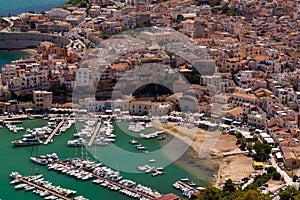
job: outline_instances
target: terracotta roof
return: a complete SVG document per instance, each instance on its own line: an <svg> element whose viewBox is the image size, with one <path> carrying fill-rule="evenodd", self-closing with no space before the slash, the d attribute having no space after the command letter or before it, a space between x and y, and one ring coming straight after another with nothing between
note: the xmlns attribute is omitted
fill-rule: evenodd
<svg viewBox="0 0 300 200"><path fill-rule="evenodd" d="M284 131L281 131L277 134L282 135L288 135L290 134Z"/></svg>
<svg viewBox="0 0 300 200"><path fill-rule="evenodd" d="M232 116L237 116L242 114L243 110L244 109L240 107L236 107L232 109L227 111L227 115L228 114Z"/></svg>
<svg viewBox="0 0 300 200"><path fill-rule="evenodd" d="M252 95L247 94L238 92L236 92L232 94L232 96L236 96L239 97L253 100L257 100L257 97Z"/></svg>
<svg viewBox="0 0 300 200"><path fill-rule="evenodd" d="M44 41L43 43L42 41L42 45L49 47L55 43L53 43L48 41Z"/></svg>
<svg viewBox="0 0 300 200"><path fill-rule="evenodd" d="M284 146L289 146L289 142L287 141L283 141L279 143L281 144L279 145Z"/></svg>
<svg viewBox="0 0 300 200"><path fill-rule="evenodd" d="M262 61L266 59L268 57L263 55L262 55L259 55L255 56L254 60L255 58L255 60Z"/></svg>
<svg viewBox="0 0 300 200"><path fill-rule="evenodd" d="M281 128L277 126L273 126L275 127L270 128L270 130L275 131L281 130Z"/></svg>
<svg viewBox="0 0 300 200"><path fill-rule="evenodd" d="M120 64L115 64L111 66L111 69L125 69L126 67L124 65Z"/></svg>
<svg viewBox="0 0 300 200"><path fill-rule="evenodd" d="M172 193L168 194L167 194L160 197L153 199L156 200L178 200L179 198L180 197Z"/></svg>

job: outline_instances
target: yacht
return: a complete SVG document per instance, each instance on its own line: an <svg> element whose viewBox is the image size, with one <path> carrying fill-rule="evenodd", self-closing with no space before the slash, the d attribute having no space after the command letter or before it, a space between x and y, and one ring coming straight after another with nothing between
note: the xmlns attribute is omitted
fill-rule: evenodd
<svg viewBox="0 0 300 200"><path fill-rule="evenodd" d="M25 186L29 186L27 184L23 183L18 185L17 186L16 184L15 189L21 189L27 187Z"/></svg>
<svg viewBox="0 0 300 200"><path fill-rule="evenodd" d="M72 147L80 147L84 146L85 140L81 138L80 138L76 140L70 140L67 142L67 146Z"/></svg>
<svg viewBox="0 0 300 200"><path fill-rule="evenodd" d="M10 175L11 180L12 179L16 179L17 178L22 177L19 172L11 172Z"/></svg>
<svg viewBox="0 0 300 200"><path fill-rule="evenodd" d="M42 144L42 141L37 138L33 138L27 139L29 138L25 138L21 139L12 141L12 144L17 147L18 146L30 146Z"/></svg>
<svg viewBox="0 0 300 200"><path fill-rule="evenodd" d="M34 157L30 157L30 160L34 162L35 163L42 165L47 165L48 164L48 160L44 158Z"/></svg>

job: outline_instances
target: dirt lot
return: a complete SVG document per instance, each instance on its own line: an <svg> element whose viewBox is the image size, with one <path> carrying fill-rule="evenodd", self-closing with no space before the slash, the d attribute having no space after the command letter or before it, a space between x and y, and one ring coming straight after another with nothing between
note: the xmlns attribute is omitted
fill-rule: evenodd
<svg viewBox="0 0 300 200"><path fill-rule="evenodd" d="M237 140L235 136L228 134L221 134L219 137L218 141L213 149L213 150L216 154L220 154L226 152L232 151L238 148L238 145L237 147L236 142Z"/></svg>
<svg viewBox="0 0 300 200"><path fill-rule="evenodd" d="M234 183L235 182L242 181L240 180L244 177L249 177L249 175L262 173L262 170L256 170L252 167L253 159L244 155L233 155L235 156L230 156L222 158L221 161L221 165L219 170L219 174L218 174L220 178L219 182L217 184L221 185L222 184L228 179L232 179Z"/></svg>

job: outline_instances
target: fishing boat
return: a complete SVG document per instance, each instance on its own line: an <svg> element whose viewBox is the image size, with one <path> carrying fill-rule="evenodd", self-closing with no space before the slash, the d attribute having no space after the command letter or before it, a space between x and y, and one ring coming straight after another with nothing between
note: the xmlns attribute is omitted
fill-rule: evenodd
<svg viewBox="0 0 300 200"><path fill-rule="evenodd" d="M197 184L193 181L189 182L187 184L192 187L197 186Z"/></svg>
<svg viewBox="0 0 300 200"><path fill-rule="evenodd" d="M187 178L181 178L181 181L186 182L190 181L189 180L189 178L185 177Z"/></svg>
<svg viewBox="0 0 300 200"><path fill-rule="evenodd" d="M144 146L137 146L138 151L139 150L143 150L147 148Z"/></svg>
<svg viewBox="0 0 300 200"><path fill-rule="evenodd" d="M128 141L132 144L137 144L139 142L135 140L133 140Z"/></svg>

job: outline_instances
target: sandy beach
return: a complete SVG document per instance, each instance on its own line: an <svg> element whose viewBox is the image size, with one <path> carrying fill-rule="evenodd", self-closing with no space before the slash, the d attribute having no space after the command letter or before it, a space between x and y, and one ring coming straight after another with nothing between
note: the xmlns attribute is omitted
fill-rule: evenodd
<svg viewBox="0 0 300 200"><path fill-rule="evenodd" d="M163 124L158 120L153 120L153 126L158 129L162 130L171 135L179 138L189 144L191 148L187 151L189 156L183 159L195 162L199 162L207 168L214 169L216 173L218 178L212 180L212 184L220 188L225 182L229 178L236 182L240 181L242 177L247 177L251 174L256 173L262 173L258 170L254 170L252 166L253 160L240 150L236 144L236 137L232 135L228 134L221 134L219 130L213 132L204 130L196 127L196 134L192 134L191 128L185 127L179 127L177 123L169 122ZM214 135L215 134L218 136L213 146L205 146L204 142L209 139L210 135ZM200 154L204 147L207 152L205 158L201 158ZM227 154L225 153L234 154L229 156L223 156Z"/></svg>
<svg viewBox="0 0 300 200"><path fill-rule="evenodd" d="M35 50L37 49L26 48L28 49L23 49L19 51L22 51L28 53L32 55L35 55L37 51Z"/></svg>

